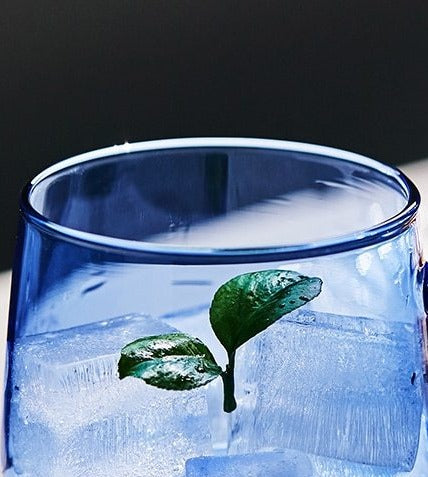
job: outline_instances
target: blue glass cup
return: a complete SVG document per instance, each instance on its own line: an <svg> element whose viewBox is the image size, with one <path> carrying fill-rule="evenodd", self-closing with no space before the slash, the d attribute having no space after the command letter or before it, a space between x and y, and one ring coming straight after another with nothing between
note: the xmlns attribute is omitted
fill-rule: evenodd
<svg viewBox="0 0 428 477"><path fill-rule="evenodd" d="M427 471L426 388L426 333L423 294L424 271L416 217L421 197L412 182L396 169L352 153L319 146L263 139L193 138L126 144L84 154L50 167L25 187L21 200L21 216L13 278L8 337L8 378L5 396L5 468L12 475L55 477L72 476L159 477L245 475L245 469L263 469L270 476L287 469L295 476L425 476ZM284 316L237 348L235 379L236 411L223 412L221 379L188 391L163 390L133 378L119 379L117 368L121 350L126 344L143 337L184 332L205 342L221 368L228 359L209 321L210 304L218 287L237 276L265 270L291 271L300 277L318 277L323 286L319 295Z"/></svg>

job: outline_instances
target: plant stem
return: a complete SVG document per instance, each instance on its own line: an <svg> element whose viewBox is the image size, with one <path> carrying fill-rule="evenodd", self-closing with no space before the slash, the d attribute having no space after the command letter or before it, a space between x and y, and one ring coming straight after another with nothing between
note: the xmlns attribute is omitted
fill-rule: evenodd
<svg viewBox="0 0 428 477"><path fill-rule="evenodd" d="M234 394L234 386L235 388L234 379L235 357L235 351L228 354L229 362L226 366L226 369L221 375L223 381L224 395L224 399L223 408L224 412L228 413L232 412L236 409L237 405Z"/></svg>

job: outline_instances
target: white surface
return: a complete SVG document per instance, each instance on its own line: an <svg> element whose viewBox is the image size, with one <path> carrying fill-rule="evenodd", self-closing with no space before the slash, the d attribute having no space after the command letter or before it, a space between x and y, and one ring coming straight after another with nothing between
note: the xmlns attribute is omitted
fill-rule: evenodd
<svg viewBox="0 0 428 477"><path fill-rule="evenodd" d="M0 273L0 342L2 345L5 341L7 320L8 311L9 303L11 272L7 272L9 271Z"/></svg>
<svg viewBox="0 0 428 477"><path fill-rule="evenodd" d="M428 159L426 159L405 165L400 168L416 185L420 192L422 199L421 206L419 212L421 239L425 254L425 258L428 250Z"/></svg>
<svg viewBox="0 0 428 477"><path fill-rule="evenodd" d="M4 375L4 367L3 363L5 352L5 347L7 331L7 321L9 305L10 288L11 274L10 272L2 272L0 275L0 379L3 383Z"/></svg>
<svg viewBox="0 0 428 477"><path fill-rule="evenodd" d="M9 303L11 272L4 272L0 274L0 382L4 383L6 348L7 322ZM0 439L0 453L1 463L5 462L5 455L4 434L3 430L4 426L4 417L1 413L0 420L0 430L1 434ZM3 409L3 392L0 396L0 404ZM1 473L1 466L0 471Z"/></svg>

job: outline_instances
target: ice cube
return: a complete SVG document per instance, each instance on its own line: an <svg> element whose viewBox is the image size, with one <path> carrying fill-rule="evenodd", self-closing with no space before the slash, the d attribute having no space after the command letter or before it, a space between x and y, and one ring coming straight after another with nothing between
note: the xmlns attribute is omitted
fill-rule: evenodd
<svg viewBox="0 0 428 477"><path fill-rule="evenodd" d="M176 329L159 320L147 315L132 314L124 316L64 330L57 332L51 332L25 337L16 341L14 352L15 369L14 381L17 386L22 380L26 386L42 386L46 391L64 394L71 394L84 389L90 389L101 384L108 386L116 377L117 362L121 348L126 344L142 336L174 332Z"/></svg>
<svg viewBox="0 0 428 477"><path fill-rule="evenodd" d="M314 477L403 477L426 477L428 466L428 457L426 452L427 446L427 430L425 424L425 418L421 418L419 446L415 464L411 472L403 472L399 471L395 468L366 465L358 463L334 459L320 456L308 455L313 467L314 473Z"/></svg>
<svg viewBox="0 0 428 477"><path fill-rule="evenodd" d="M147 316L132 315L61 331L31 336L18 340L14 349L13 372L14 389L11 406L9 447L16 471L36 477L94 477L110 475L117 477L136 477L183 476L185 459L208 452L210 448L210 438L204 389L180 392L157 389L133 378L118 380L117 365L121 348L127 343L140 337L178 331L159 320Z"/></svg>
<svg viewBox="0 0 428 477"><path fill-rule="evenodd" d="M417 453L422 406L420 349L415 329L407 324L313 312L302 309L287 315L248 343L238 351L236 375L238 408L232 415L232 420L229 447L233 453L249 453L259 449L279 450L289 448L319 455L368 464L407 470L412 468Z"/></svg>
<svg viewBox="0 0 428 477"><path fill-rule="evenodd" d="M311 477L313 476L311 463L305 455L295 451L287 451L285 452L271 452L241 455L203 457L190 459L186 463L186 477L284 477Z"/></svg>
<svg viewBox="0 0 428 477"><path fill-rule="evenodd" d="M389 467L374 466L358 463L311 455L310 459L312 463L314 471L314 477L386 477L422 477L422 474L406 473L404 475L396 469Z"/></svg>

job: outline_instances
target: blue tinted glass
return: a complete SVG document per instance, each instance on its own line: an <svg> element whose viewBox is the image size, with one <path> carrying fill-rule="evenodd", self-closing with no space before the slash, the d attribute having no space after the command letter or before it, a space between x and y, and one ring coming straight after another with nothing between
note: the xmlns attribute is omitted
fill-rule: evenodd
<svg viewBox="0 0 428 477"><path fill-rule="evenodd" d="M345 160L346 153L295 149L251 147L243 141L240 147L210 146L209 139L204 147L178 147L117 154L85 162L76 161L39 178L25 192L18 243L9 326L9 368L6 435L9 471L29 477L89 476L142 477L212 475L248 476L248 469L269 474L283 465L297 476L400 476L423 477L427 458L426 407L422 345L422 330L425 318L422 297L421 252L414 218L418 195L398 172L369 160ZM190 391L164 391L132 378L118 379L117 366L122 346L140 337L185 332L204 341L224 370L228 357L209 322L209 306L218 287L237 275L267 269L292 270L304 276L318 277L323 281L321 295L287 315L240 347L236 354L235 391L238 407L231 415L222 412L222 379Z"/></svg>

